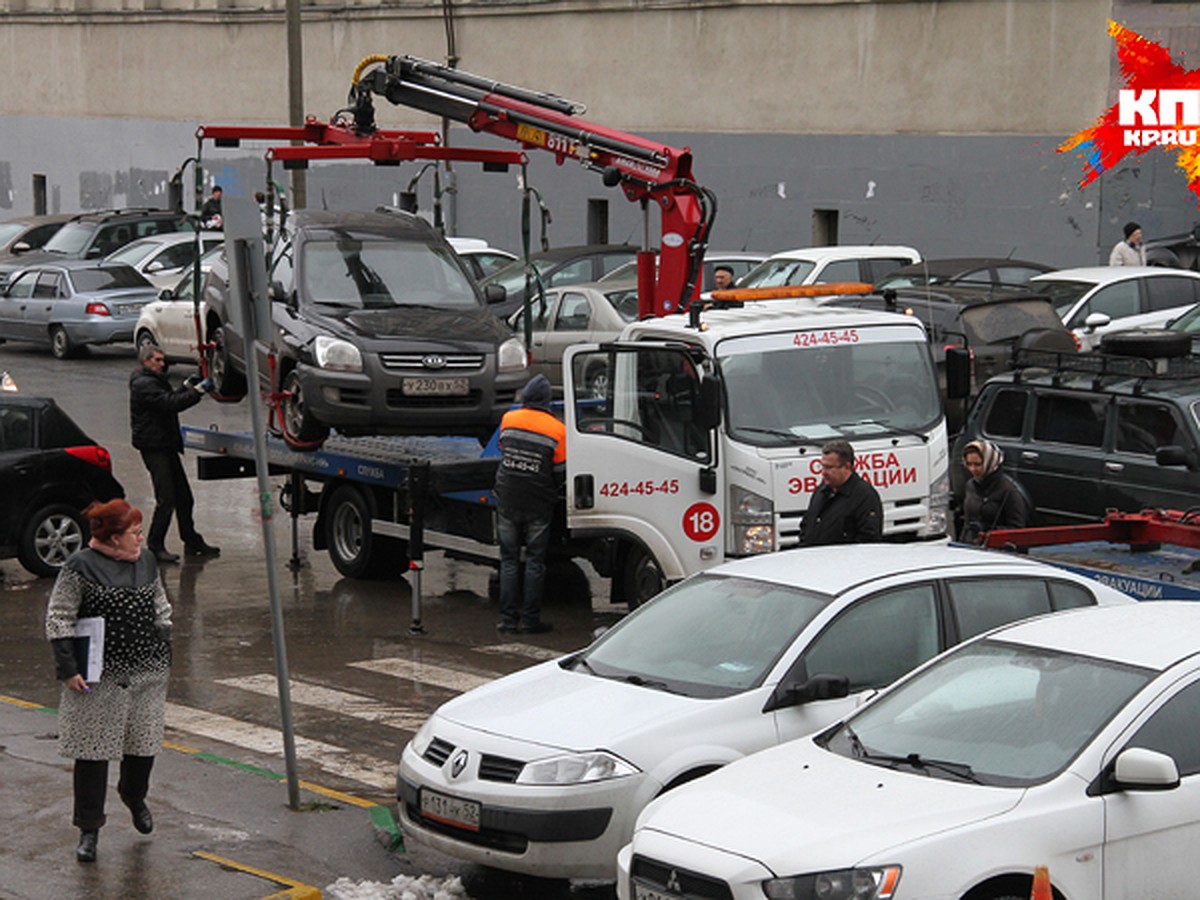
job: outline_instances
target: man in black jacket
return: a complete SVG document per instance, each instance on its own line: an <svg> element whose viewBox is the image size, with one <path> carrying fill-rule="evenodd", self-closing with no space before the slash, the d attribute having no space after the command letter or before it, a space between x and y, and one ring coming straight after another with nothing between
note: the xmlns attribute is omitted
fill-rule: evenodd
<svg viewBox="0 0 1200 900"><path fill-rule="evenodd" d="M156 504L147 538L147 545L160 563L178 563L179 556L166 550L165 539L172 515L176 516L179 532L187 555L203 557L219 555L219 549L208 544L196 530L193 521L194 500L181 460L183 446L178 413L197 404L211 387L211 381L191 375L180 388L173 388L167 377L165 355L156 345L144 345L139 352L140 365L130 376L130 414L133 446L140 452L153 484Z"/></svg>
<svg viewBox="0 0 1200 900"><path fill-rule="evenodd" d="M800 539L801 546L809 546L880 541L882 532L882 507L881 500L875 488L854 471L854 450L846 440L832 440L822 447L823 484L817 490L803 518Z"/></svg>

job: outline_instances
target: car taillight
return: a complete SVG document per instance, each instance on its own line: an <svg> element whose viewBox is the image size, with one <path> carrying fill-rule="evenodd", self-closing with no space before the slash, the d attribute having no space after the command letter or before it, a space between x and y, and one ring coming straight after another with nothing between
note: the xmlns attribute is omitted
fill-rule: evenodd
<svg viewBox="0 0 1200 900"><path fill-rule="evenodd" d="M86 305L85 313L103 316L111 316L111 313L106 304L98 302L91 302Z"/></svg>
<svg viewBox="0 0 1200 900"><path fill-rule="evenodd" d="M112 461L109 452L103 447L96 445L63 448L67 453L88 463L110 472L112 471Z"/></svg>

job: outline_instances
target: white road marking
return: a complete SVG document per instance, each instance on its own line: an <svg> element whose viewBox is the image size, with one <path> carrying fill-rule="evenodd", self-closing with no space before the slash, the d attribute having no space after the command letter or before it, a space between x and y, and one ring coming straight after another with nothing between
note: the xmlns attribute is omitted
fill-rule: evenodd
<svg viewBox="0 0 1200 900"><path fill-rule="evenodd" d="M293 680L289 683L289 695L293 703L320 708L338 714L400 730L416 732L429 716L428 711L416 710L409 707L389 705L374 698ZM277 678L269 673L237 678L219 679L217 683L274 698L278 697Z"/></svg>
<svg viewBox="0 0 1200 900"><path fill-rule="evenodd" d="M348 663L349 666L394 677L399 679L443 688L462 693L495 680L499 675L480 675L463 672L431 664L427 664L399 658L382 658Z"/></svg>
<svg viewBox="0 0 1200 900"><path fill-rule="evenodd" d="M563 651L521 643L508 643L486 646L480 646L473 648L475 651L489 654L522 656L539 661L545 661L555 659L565 655Z"/></svg>
<svg viewBox="0 0 1200 900"><path fill-rule="evenodd" d="M172 703L166 705L166 722L168 727L190 734L206 737L249 750L283 759L283 740L281 731L198 710ZM315 764L325 771L380 789L390 791L395 788L395 776L398 760L382 760L322 742L295 736L296 758Z"/></svg>

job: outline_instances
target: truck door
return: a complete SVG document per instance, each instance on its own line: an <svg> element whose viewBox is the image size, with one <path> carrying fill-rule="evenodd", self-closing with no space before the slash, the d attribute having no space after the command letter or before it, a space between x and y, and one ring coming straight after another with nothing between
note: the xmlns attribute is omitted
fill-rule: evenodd
<svg viewBox="0 0 1200 900"><path fill-rule="evenodd" d="M567 434L567 523L573 533L616 535L629 542L634 557L626 562L628 570L652 563L668 583L720 562L723 556L723 480L716 462L715 422L704 423L702 393L709 393L715 383L701 384L713 376L697 353L681 346L641 343L572 347L563 369ZM616 577L638 577L625 571Z"/></svg>

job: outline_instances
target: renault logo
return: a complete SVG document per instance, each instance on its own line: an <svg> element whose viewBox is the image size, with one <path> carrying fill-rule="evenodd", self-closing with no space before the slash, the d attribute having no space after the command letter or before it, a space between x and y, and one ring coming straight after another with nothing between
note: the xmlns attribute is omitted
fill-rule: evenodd
<svg viewBox="0 0 1200 900"><path fill-rule="evenodd" d="M432 369L440 369L445 367L447 363L446 358L439 354L427 354L422 359L422 365L427 368Z"/></svg>
<svg viewBox="0 0 1200 900"><path fill-rule="evenodd" d="M467 766L469 755L465 749L459 751L452 760L450 770L450 777L454 779L458 778Z"/></svg>
<svg viewBox="0 0 1200 900"><path fill-rule="evenodd" d="M678 875L676 870L672 869L665 885L666 890L676 893L682 893L682 889L679 880Z"/></svg>

